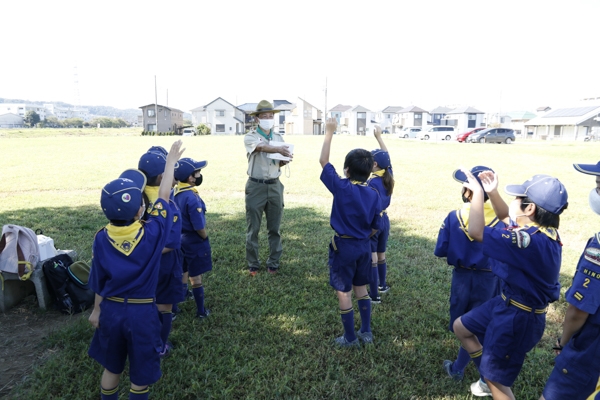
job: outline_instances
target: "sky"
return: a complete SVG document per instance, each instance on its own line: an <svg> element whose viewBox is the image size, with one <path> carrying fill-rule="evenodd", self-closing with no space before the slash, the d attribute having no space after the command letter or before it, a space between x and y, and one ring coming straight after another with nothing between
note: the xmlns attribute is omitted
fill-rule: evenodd
<svg viewBox="0 0 600 400"><path fill-rule="evenodd" d="M269 0L123 1L106 0L101 2L23 0L3 3L0 30L0 97L39 101L61 101L73 104L135 108L155 102L155 76L158 102L187 112L220 97L235 105L277 99L295 102L299 96L320 109L341 105L361 105L375 112L389 106L415 105L428 110L438 106L472 106L484 112L534 111L541 106L566 106L583 98L600 97L598 70L600 0L502 0L409 1L403 0L333 0L273 1Z"/></svg>

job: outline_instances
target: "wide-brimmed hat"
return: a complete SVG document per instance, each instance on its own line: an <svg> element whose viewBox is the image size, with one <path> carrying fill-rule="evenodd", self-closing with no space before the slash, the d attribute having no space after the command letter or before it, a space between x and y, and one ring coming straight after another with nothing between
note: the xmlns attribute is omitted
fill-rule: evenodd
<svg viewBox="0 0 600 400"><path fill-rule="evenodd" d="M576 170L585 174L600 176L600 162L596 163L598 164L573 164L573 165Z"/></svg>
<svg viewBox="0 0 600 400"><path fill-rule="evenodd" d="M128 221L133 219L139 210L142 204L142 194L146 184L146 177L141 171L134 169L128 169L122 173L120 177L110 182L104 186L101 195L101 207L106 217L110 220L115 220Z"/></svg>
<svg viewBox="0 0 600 400"><path fill-rule="evenodd" d="M208 162L206 161L196 161L190 158L183 158L178 161L178 165L175 167L174 176L176 180L181 181L185 181L190 175L196 171L206 167Z"/></svg>
<svg viewBox="0 0 600 400"><path fill-rule="evenodd" d="M270 112L274 113L278 113L281 111L279 110L275 110L273 107L272 103L266 100L261 100L258 104L256 108L255 112L250 113L249 115L253 115L256 116L262 113Z"/></svg>
<svg viewBox="0 0 600 400"><path fill-rule="evenodd" d="M490 172L494 173L493 169L490 168L485 166L476 166L472 168L471 167L470 171L474 176L477 180L479 184L483 187L482 183L478 176L480 172L488 171L492 171ZM460 169L458 169L454 171L452 175L455 180L461 183L467 182L467 177L465 173Z"/></svg>
<svg viewBox="0 0 600 400"><path fill-rule="evenodd" d="M557 215L561 214L568 202L568 194L565 187L558 179L548 175L536 175L531 178L520 185L507 185L504 190L507 194L519 197L528 197L533 203L549 212Z"/></svg>

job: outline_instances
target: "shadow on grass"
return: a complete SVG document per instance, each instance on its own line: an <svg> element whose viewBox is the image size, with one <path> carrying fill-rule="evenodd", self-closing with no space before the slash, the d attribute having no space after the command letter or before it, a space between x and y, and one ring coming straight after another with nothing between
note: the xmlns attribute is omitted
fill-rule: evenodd
<svg viewBox="0 0 600 400"><path fill-rule="evenodd" d="M280 272L276 275L267 274L264 266L268 251L264 219L260 239L260 252L263 268L255 278L248 275L245 257L245 214L208 211L207 218L213 253L213 271L205 276L206 304L213 314L202 322L194 318L195 304L191 300L181 305L183 312L174 323L171 339L176 347L171 356L163 361L163 378L151 388L151 396L156 399L239 398L271 399L276 398L441 398L445 396L469 399L469 383L479 377L473 366L468 367L465 382L457 384L446 378L441 366L444 359L454 359L459 343L447 330L451 268L433 255L434 241L407 233L411 229L402 222L393 222L387 254L389 293L383 295L383 304L373 305L372 327L376 346L359 350L336 349L332 345L333 338L342 334L337 298L328 283L327 246L332 235L328 216L307 207L286 208L281 229L284 249ZM83 316L81 322L51 336L46 345L57 351L35 370L32 378L14 391L15 398L41 399L58 398L97 398L101 367L85 354L93 333ZM97 207L87 206L78 208L48 208L0 213L0 220L34 228L41 227L46 235L53 237L58 247L75 249L83 260L90 258L94 233L107 222ZM548 338L544 340L528 358L514 390L521 398L537 398L551 369L552 357ZM129 383L125 372L121 385L121 396L127 396ZM557 330L559 321L549 321L549 330ZM356 329L359 325L358 312L355 307Z"/></svg>

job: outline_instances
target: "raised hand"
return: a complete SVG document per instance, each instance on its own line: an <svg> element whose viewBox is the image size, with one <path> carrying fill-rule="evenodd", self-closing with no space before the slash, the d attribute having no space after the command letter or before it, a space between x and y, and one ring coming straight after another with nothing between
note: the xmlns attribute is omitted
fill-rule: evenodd
<svg viewBox="0 0 600 400"><path fill-rule="evenodd" d="M337 120L334 118L329 118L326 123L326 134L331 135L336 131L337 127Z"/></svg>
<svg viewBox="0 0 600 400"><path fill-rule="evenodd" d="M496 173L493 172L488 170L489 171L484 171L480 173L479 172L478 178L479 178L486 193L489 193L493 191L497 190L498 184L498 179Z"/></svg>

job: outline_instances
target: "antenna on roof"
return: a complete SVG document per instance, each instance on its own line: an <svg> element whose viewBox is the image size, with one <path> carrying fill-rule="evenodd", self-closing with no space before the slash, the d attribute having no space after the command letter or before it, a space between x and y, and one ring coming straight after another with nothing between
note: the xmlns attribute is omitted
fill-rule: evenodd
<svg viewBox="0 0 600 400"><path fill-rule="evenodd" d="M80 98L79 91L78 78L78 74L77 65L75 65L74 68L74 102L76 107L80 109Z"/></svg>

